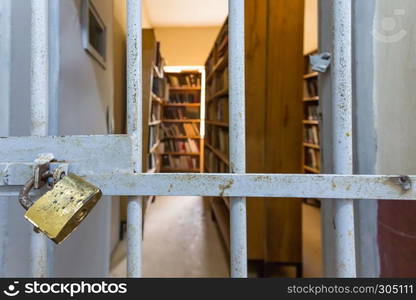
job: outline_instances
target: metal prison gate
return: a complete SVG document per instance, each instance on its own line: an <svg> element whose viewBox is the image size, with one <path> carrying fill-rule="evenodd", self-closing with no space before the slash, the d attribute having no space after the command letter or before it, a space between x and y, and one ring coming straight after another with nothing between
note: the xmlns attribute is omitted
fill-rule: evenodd
<svg viewBox="0 0 416 300"><path fill-rule="evenodd" d="M332 75L332 93L334 128L333 132L336 175L245 174L245 144L244 19L244 0L229 0L229 13L230 127L230 148L232 174L142 174L142 129L141 18L141 0L128 0L128 135L50 137L48 131L48 0L32 0L32 72L31 99L32 137L12 137L0 139L0 196L17 196L19 189L32 175L36 157L43 153L52 153L56 159L50 168L66 165L71 172L79 175L101 188L104 195L129 196L128 213L128 277L141 277L142 225L142 197L151 195L178 196L198 195L203 196L231 196L231 277L247 277L247 245L245 197L266 197L283 198L306 198L337 199L333 214L335 226L334 246L336 275L340 277L356 277L354 233L353 199L416 200L415 176L352 175L352 97L351 0L333 0L334 25ZM34 234L31 242L33 276L38 277L48 276L48 261L53 261L48 255L46 238L39 234Z"/></svg>

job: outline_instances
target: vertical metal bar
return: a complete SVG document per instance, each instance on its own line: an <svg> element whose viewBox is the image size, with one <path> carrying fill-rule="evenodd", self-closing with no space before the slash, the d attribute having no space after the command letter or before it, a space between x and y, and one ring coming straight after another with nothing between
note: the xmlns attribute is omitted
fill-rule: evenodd
<svg viewBox="0 0 416 300"><path fill-rule="evenodd" d="M244 30L245 20L244 16L245 0L229 0L229 58L230 86L229 90L230 120L229 136L230 140L230 156L231 172L236 173L246 173L246 168L245 153L246 149L245 144L245 35ZM231 276L238 278L247 277L247 242L246 209L246 199L233 197L231 201Z"/></svg>
<svg viewBox="0 0 416 300"><path fill-rule="evenodd" d="M48 41L49 48L48 52L49 56L49 130L48 134L54 136L59 136L59 90L60 68L60 8L61 0L49 0L49 15L48 19L49 23L49 43ZM55 255L56 245L52 241L48 240L48 251L47 255L48 259L48 276L53 278L54 274Z"/></svg>
<svg viewBox="0 0 416 300"><path fill-rule="evenodd" d="M206 113L206 72L205 67L200 68L201 78L201 96L200 117L201 121L200 126L200 138L201 136L200 145L200 173L204 173L205 169L205 163L204 159L205 153L205 141L206 121L205 117Z"/></svg>
<svg viewBox="0 0 416 300"><path fill-rule="evenodd" d="M128 70L127 79L127 93L128 101L127 105L128 113L128 132L133 138L134 171L138 173L142 172L142 112L142 27L141 16L142 0L128 0L127 7L128 24L127 25L127 66ZM142 197L136 196L131 196L128 203L127 240L128 238L127 261L127 271L128 277L141 277L142 233Z"/></svg>
<svg viewBox="0 0 416 300"><path fill-rule="evenodd" d="M49 92L48 77L49 68L48 61L48 0L31 0L31 7L32 12L31 17L31 119L32 123L31 130L31 134L37 136L48 136L48 96ZM48 277L48 268L47 257L48 243L47 238L42 234L33 233L31 240L31 261L32 275L35 277Z"/></svg>
<svg viewBox="0 0 416 300"><path fill-rule="evenodd" d="M4 1L0 1L0 41L2 41L0 44L0 100L0 125L0 136L4 137L10 135L10 104L11 100L10 95L10 76L11 70L10 66L11 58L11 0ZM4 197L0 197L0 277L5 277L5 266L6 258L5 254L7 242L8 220L8 210L10 198Z"/></svg>
<svg viewBox="0 0 416 300"><path fill-rule="evenodd" d="M50 26L49 47L49 90L49 130L48 134L56 137L59 133L59 95L60 61L60 14L60 0L50 0L49 5L49 22Z"/></svg>
<svg viewBox="0 0 416 300"><path fill-rule="evenodd" d="M333 44L334 57L332 71L332 95L334 103L333 108L334 138L334 171L338 174L353 174L353 168L352 123L352 19L352 6L350 0L335 0L333 4L334 14L334 46ZM344 199L342 200L336 200L334 205L335 257L335 268L337 277L356 277L355 237L354 226L354 219L353 200Z"/></svg>

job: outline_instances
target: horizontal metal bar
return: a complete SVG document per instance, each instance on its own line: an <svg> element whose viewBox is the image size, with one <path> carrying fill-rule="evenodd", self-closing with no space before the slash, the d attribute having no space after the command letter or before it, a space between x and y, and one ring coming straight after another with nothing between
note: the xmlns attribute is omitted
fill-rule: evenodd
<svg viewBox="0 0 416 300"><path fill-rule="evenodd" d="M188 174L184 173L178 174L137 174L117 172L109 174L79 174L87 180L101 188L104 194L110 196L114 195L169 196L186 196L197 195L202 196L253 197L300 198L342 199L416 200L416 176L355 175L313 175L291 174ZM0 186L0 196L17 196L18 187Z"/></svg>
<svg viewBox="0 0 416 300"><path fill-rule="evenodd" d="M0 163L18 162L31 163L42 153L52 153L57 161L64 161L70 163L70 171L75 173L84 175L91 174L110 173L116 171L122 171L129 172L132 168L132 144L130 136L126 135L94 135L92 136L77 136L55 137L14 137L0 138ZM0 169L0 176L2 171L4 167ZM0 185L2 181L0 177Z"/></svg>

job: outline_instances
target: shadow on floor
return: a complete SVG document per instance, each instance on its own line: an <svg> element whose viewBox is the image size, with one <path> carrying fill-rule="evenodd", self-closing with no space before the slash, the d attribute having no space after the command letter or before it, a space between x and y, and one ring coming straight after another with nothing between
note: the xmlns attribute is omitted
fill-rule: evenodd
<svg viewBox="0 0 416 300"><path fill-rule="evenodd" d="M162 278L171 277L175 278L192 277L229 277L229 261L216 225L211 218L209 202L201 197L157 197L155 202L149 206L146 213L144 227L143 256L143 277ZM110 277L126 277L126 258L115 260L119 262L111 270ZM123 241L116 252L118 257L125 257L126 247L126 241Z"/></svg>

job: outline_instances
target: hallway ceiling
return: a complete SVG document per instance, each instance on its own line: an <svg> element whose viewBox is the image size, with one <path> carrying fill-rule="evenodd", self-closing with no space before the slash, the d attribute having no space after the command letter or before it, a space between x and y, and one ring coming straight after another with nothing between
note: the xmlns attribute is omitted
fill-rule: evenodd
<svg viewBox="0 0 416 300"><path fill-rule="evenodd" d="M228 13L228 0L145 0L145 8L150 22L153 28L162 27L199 27L220 26L223 24Z"/></svg>

